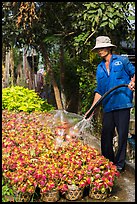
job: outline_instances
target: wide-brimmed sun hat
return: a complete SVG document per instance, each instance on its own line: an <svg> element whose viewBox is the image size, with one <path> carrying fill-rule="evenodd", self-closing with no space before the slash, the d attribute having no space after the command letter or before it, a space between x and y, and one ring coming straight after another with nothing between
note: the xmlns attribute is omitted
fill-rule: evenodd
<svg viewBox="0 0 137 204"><path fill-rule="evenodd" d="M94 50L100 48L113 47L117 47L117 46L112 44L110 38L107 36L100 36L96 38L96 43L95 47L91 50Z"/></svg>

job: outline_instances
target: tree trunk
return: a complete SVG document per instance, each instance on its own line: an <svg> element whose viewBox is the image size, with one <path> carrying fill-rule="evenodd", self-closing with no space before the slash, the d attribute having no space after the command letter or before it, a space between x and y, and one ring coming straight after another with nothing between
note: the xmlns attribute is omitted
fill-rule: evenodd
<svg viewBox="0 0 137 204"><path fill-rule="evenodd" d="M54 91L55 97L57 108L58 109L63 109L62 100L61 102L60 92L57 84L55 80L53 71L51 65L48 55L47 51L44 45L42 43L41 45L41 49L43 56L45 60L45 62L47 69L47 73L49 74L51 81Z"/></svg>
<svg viewBox="0 0 137 204"><path fill-rule="evenodd" d="M31 89L30 79L28 67L27 58L27 50L24 46L23 51L23 72L25 76L25 83L27 84L27 88Z"/></svg>
<svg viewBox="0 0 137 204"><path fill-rule="evenodd" d="M36 90L35 89L35 78L33 77L35 77L34 73L35 75L34 70L34 55L32 53L32 68L30 65L30 75L32 87L32 89Z"/></svg>
<svg viewBox="0 0 137 204"><path fill-rule="evenodd" d="M71 87L70 90L71 88L71 93L69 94L69 98L67 100L67 109L65 109L69 112L78 113L79 98L79 90L77 82L77 80L75 86ZM72 86L71 84L70 86Z"/></svg>
<svg viewBox="0 0 137 204"><path fill-rule="evenodd" d="M65 82L65 69L63 61L64 63L64 54L63 45L61 45L60 48L60 78L61 92L61 97L63 105L63 108L66 109L66 103L65 88L64 89Z"/></svg>
<svg viewBox="0 0 137 204"><path fill-rule="evenodd" d="M5 77L4 79L5 75L5 66L3 61L2 63L2 88L5 88Z"/></svg>
<svg viewBox="0 0 137 204"><path fill-rule="evenodd" d="M69 71L66 66L65 68L64 61L64 52L63 45L61 45L60 48L60 77L61 91L61 95L64 109L70 112L74 112L76 113L78 112L79 94L79 82L78 77L77 77L75 68L74 67L73 72L70 68Z"/></svg>
<svg viewBox="0 0 137 204"><path fill-rule="evenodd" d="M5 87L8 87L9 85L9 79L10 73L9 75L10 63L10 50L8 51L6 51L5 64L5 78L4 76L5 80Z"/></svg>
<svg viewBox="0 0 137 204"><path fill-rule="evenodd" d="M10 53L10 63L11 77L11 84L13 87L14 83L14 61L13 52L13 48L11 48Z"/></svg>
<svg viewBox="0 0 137 204"><path fill-rule="evenodd" d="M21 84L23 75L22 72L22 64L20 62L17 67L17 76L16 85L19 86Z"/></svg>

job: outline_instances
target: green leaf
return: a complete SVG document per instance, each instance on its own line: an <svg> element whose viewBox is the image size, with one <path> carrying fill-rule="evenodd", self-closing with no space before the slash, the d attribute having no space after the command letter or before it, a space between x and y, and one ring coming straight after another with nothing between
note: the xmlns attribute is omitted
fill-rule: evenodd
<svg viewBox="0 0 137 204"><path fill-rule="evenodd" d="M111 12L107 12L108 17L111 18L113 17L113 14Z"/></svg>
<svg viewBox="0 0 137 204"><path fill-rule="evenodd" d="M14 190L10 189L9 190L10 195L14 195L13 191Z"/></svg>
<svg viewBox="0 0 137 204"><path fill-rule="evenodd" d="M104 15L102 19L102 21L104 21L108 19L108 16L106 15Z"/></svg>
<svg viewBox="0 0 137 204"><path fill-rule="evenodd" d="M3 192L7 191L7 185L3 186L2 187L2 192L5 193Z"/></svg>
<svg viewBox="0 0 137 204"><path fill-rule="evenodd" d="M129 20L135 20L135 16L131 16L127 17L128 19Z"/></svg>
<svg viewBox="0 0 137 204"><path fill-rule="evenodd" d="M94 20L92 24L93 29L94 28L96 21Z"/></svg>
<svg viewBox="0 0 137 204"><path fill-rule="evenodd" d="M99 16L102 16L102 11L99 7L98 12Z"/></svg>
<svg viewBox="0 0 137 204"><path fill-rule="evenodd" d="M96 8L96 4L94 3L88 3L90 4L86 4L88 10L91 6L91 8Z"/></svg>
<svg viewBox="0 0 137 204"><path fill-rule="evenodd" d="M114 9L113 7L109 7L108 11L112 14L113 17Z"/></svg>
<svg viewBox="0 0 137 204"><path fill-rule="evenodd" d="M107 190L104 188L105 187L101 188L101 193L103 193Z"/></svg>
<svg viewBox="0 0 137 204"><path fill-rule="evenodd" d="M109 22L113 24L114 20L113 19L109 19Z"/></svg>
<svg viewBox="0 0 137 204"><path fill-rule="evenodd" d="M109 22L109 27L113 30L114 29L114 25L113 24Z"/></svg>
<svg viewBox="0 0 137 204"><path fill-rule="evenodd" d="M123 18L123 14L122 14L118 11L117 10L116 14L118 17Z"/></svg>
<svg viewBox="0 0 137 204"><path fill-rule="evenodd" d="M119 20L117 17L114 21L113 19L113 24L116 26L118 24Z"/></svg>
<svg viewBox="0 0 137 204"><path fill-rule="evenodd" d="M87 7L87 11L90 7L90 4L88 3L89 4L86 3L83 5Z"/></svg>
<svg viewBox="0 0 137 204"><path fill-rule="evenodd" d="M33 148L31 151L30 149L30 154L31 156L35 156L35 150Z"/></svg>
<svg viewBox="0 0 137 204"><path fill-rule="evenodd" d="M98 24L99 18L99 16L95 16L95 20Z"/></svg>
<svg viewBox="0 0 137 204"><path fill-rule="evenodd" d="M100 7L104 10L105 8L105 4L103 3L99 5L101 6Z"/></svg>
<svg viewBox="0 0 137 204"><path fill-rule="evenodd" d="M88 12L89 14L93 14L97 12L97 10L89 10Z"/></svg>
<svg viewBox="0 0 137 204"><path fill-rule="evenodd" d="M84 19L85 20L86 20L87 14L86 12L83 17Z"/></svg>
<svg viewBox="0 0 137 204"><path fill-rule="evenodd" d="M108 23L108 21L102 23L101 22L100 27L103 27L107 25Z"/></svg>

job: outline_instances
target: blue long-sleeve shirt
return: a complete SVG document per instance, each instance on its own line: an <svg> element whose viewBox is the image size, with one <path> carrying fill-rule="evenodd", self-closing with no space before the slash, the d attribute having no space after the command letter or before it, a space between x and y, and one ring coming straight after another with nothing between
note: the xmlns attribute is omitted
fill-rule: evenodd
<svg viewBox="0 0 137 204"><path fill-rule="evenodd" d="M105 60L101 60L103 61L98 65L96 73L97 85L95 92L97 92L102 96L109 90L114 87L121 84L129 84L129 83L134 75L135 73L135 68L133 65L126 56L124 56L112 54L109 67L110 69L109 75L108 73L105 64ZM132 101L133 97L133 92L127 87L120 87L122 88L118 88L113 91L104 98L102 102L104 112L109 112L114 110L133 107Z"/></svg>

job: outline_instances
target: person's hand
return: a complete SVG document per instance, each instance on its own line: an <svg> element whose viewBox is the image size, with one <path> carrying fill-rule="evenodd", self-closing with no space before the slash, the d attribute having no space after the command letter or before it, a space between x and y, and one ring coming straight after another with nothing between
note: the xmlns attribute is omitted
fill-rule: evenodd
<svg viewBox="0 0 137 204"><path fill-rule="evenodd" d="M90 108L85 114L83 117L85 120L87 116L90 111Z"/></svg>
<svg viewBox="0 0 137 204"><path fill-rule="evenodd" d="M88 118L87 117L87 116L89 113L91 109L91 107L85 114L83 118L86 119L89 119L94 115L94 110L88 117Z"/></svg>
<svg viewBox="0 0 137 204"><path fill-rule="evenodd" d="M88 116L87 120L91 120L91 119L95 113L95 111L93 111L89 117Z"/></svg>
<svg viewBox="0 0 137 204"><path fill-rule="evenodd" d="M130 81L129 85L128 83L128 88L132 91L136 90L135 89L135 82L134 81Z"/></svg>
<svg viewBox="0 0 137 204"><path fill-rule="evenodd" d="M83 117L85 120L87 116L89 111L87 111Z"/></svg>

